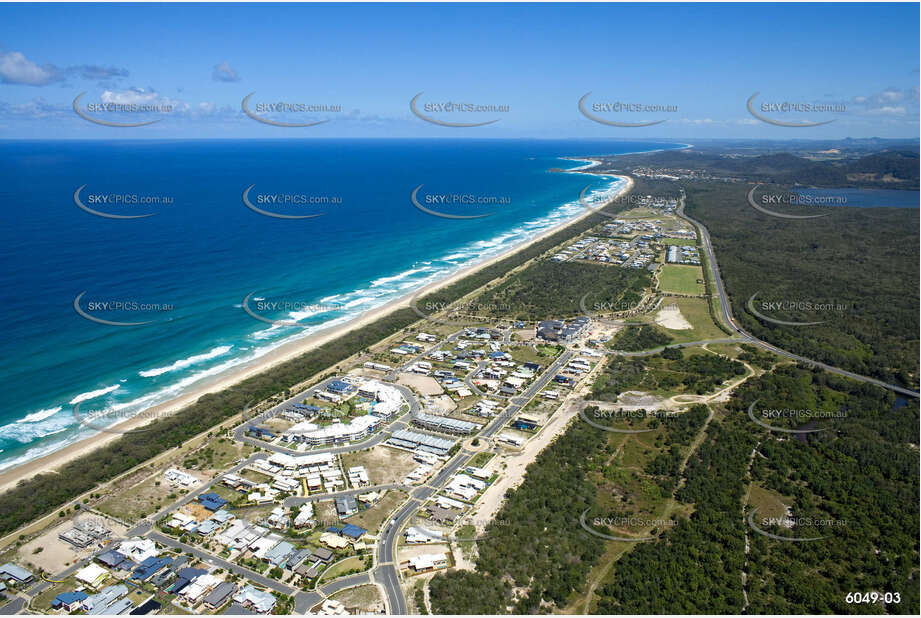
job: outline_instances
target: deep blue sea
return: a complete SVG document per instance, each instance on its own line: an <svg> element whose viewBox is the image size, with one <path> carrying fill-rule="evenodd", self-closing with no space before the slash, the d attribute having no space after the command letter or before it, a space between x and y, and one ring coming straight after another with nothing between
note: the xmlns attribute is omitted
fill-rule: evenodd
<svg viewBox="0 0 921 618"><path fill-rule="evenodd" d="M65 446L95 430L76 421L74 405L82 406L81 417L106 411L114 421L139 413L233 367L258 358L281 343L352 318L474 262L487 258L583 211L577 197L589 182L596 200L616 187L617 179L549 172L552 167L571 169L584 164L559 158L646 151L682 145L601 141L463 140L217 140L144 142L0 142L0 199L5 215L0 231L3 335L0 350L0 470ZM495 213L478 219L445 219L415 208L409 196L421 184L417 200L431 210L456 215ZM241 195L250 186L249 203L268 212L291 215L322 214L308 219L282 219L261 215L245 206ZM126 216L157 213L145 218L117 219L96 216L76 206L74 194L81 186L80 203L96 212ZM266 319L297 322L298 326L263 323L241 307L248 296L247 307ZM133 326L103 324L77 314L75 298L86 316L117 323L149 322ZM151 197L161 203L133 203ZM438 203L445 195L454 205Z"/></svg>

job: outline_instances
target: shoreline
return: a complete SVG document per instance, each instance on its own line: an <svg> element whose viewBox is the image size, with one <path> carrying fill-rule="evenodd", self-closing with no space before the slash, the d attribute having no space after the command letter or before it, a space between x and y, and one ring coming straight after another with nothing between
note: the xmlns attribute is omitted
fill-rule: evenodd
<svg viewBox="0 0 921 618"><path fill-rule="evenodd" d="M230 369L224 374L206 378L186 392L164 402L143 410L136 416L116 424L103 431L21 464L0 471L0 492L6 491L21 481L36 475L50 472L84 455L121 437L124 432L135 430L156 419L179 411L207 394L230 388L242 381L312 350L349 332L367 325L396 310L409 307L413 297L438 290L493 264L593 214L595 210L587 209L583 213L559 223L524 241L489 258L464 266L453 273L414 290L377 308L369 310L344 323L323 329L302 338L281 345L257 359ZM611 196L606 204L631 191L635 183L629 175L606 173L596 175L614 177L625 180L624 186ZM590 166L564 171L562 173L590 173ZM565 158L598 164L594 158Z"/></svg>

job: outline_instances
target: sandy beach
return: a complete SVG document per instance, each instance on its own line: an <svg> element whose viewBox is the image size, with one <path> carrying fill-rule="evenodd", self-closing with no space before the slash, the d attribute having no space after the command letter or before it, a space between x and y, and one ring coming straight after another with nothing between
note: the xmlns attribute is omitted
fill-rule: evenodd
<svg viewBox="0 0 921 618"><path fill-rule="evenodd" d="M467 266L444 278L413 291L378 308L367 311L349 322L322 330L281 346L250 363L237 366L223 374L200 381L184 393L170 400L144 410L139 416L114 425L110 430L87 438L49 454L4 471L0 473L0 491L5 491L20 481L41 473L49 472L120 437L122 433L138 428L154 419L173 413L193 403L203 395L224 390L248 378L303 354L348 332L367 325L396 310L407 307L415 295L434 291L505 258L593 214L594 210L586 208L585 212L545 231L490 258ZM625 178L626 183L611 199L616 199L633 189L633 180L629 176L602 174L611 177ZM591 164L575 170L568 170L564 173L590 173ZM594 159L571 158L576 160L598 164Z"/></svg>

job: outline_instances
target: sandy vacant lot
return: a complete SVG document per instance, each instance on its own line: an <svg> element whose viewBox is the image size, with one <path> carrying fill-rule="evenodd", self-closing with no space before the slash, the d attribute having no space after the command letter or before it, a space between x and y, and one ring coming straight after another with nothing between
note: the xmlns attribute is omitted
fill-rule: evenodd
<svg viewBox="0 0 921 618"><path fill-rule="evenodd" d="M655 318L656 323L668 329L675 330L682 330L693 329L692 324L685 319L677 305L667 305L658 311Z"/></svg>
<svg viewBox="0 0 921 618"><path fill-rule="evenodd" d="M401 373L398 378L398 383L411 388L423 395L442 395L444 391L438 382L432 377L409 373Z"/></svg>
<svg viewBox="0 0 921 618"><path fill-rule="evenodd" d="M342 466L345 471L354 466L364 466L368 473L369 480L372 485L380 485L397 484L403 481L406 475L417 467L419 463L413 460L413 453L379 445L370 449L351 453L342 454Z"/></svg>
<svg viewBox="0 0 921 618"><path fill-rule="evenodd" d="M367 584L346 589L331 595L330 598L344 603L347 609L355 613L367 614L372 613L383 613L385 606L384 601L377 586L373 584Z"/></svg>
<svg viewBox="0 0 921 618"><path fill-rule="evenodd" d="M640 391L624 391L618 398L617 408L622 408L625 410L637 410L642 409L651 410L663 407L668 403L667 399L659 397Z"/></svg>
<svg viewBox="0 0 921 618"><path fill-rule="evenodd" d="M59 539L58 535L73 527L74 519L70 518L59 525L53 526L31 541L22 546L19 551L23 563L28 563L52 573L61 572L76 561L90 555L98 547L94 545L80 551L68 543ZM125 527L97 516L89 516L90 518L102 520L105 526L111 530L112 534L111 538L123 537L126 531ZM34 553L38 548L42 548L40 552ZM82 514L81 518L89 517Z"/></svg>
<svg viewBox="0 0 921 618"><path fill-rule="evenodd" d="M119 481L117 487L102 501L97 504L95 508L102 512L126 521L136 521L174 500L175 498L195 489L198 485L188 487L171 484L160 471L151 475L148 469L143 469L136 474ZM184 472L203 481L203 475L199 472L180 469ZM141 478L145 479L138 482Z"/></svg>
<svg viewBox="0 0 921 618"><path fill-rule="evenodd" d="M530 341L536 339L536 329L532 328L530 329L518 329L513 331L513 335L514 334L518 336L519 340L524 341Z"/></svg>
<svg viewBox="0 0 921 618"><path fill-rule="evenodd" d="M457 405L451 397L446 394L435 397L431 400L433 409L438 411L435 413L442 415L447 415L457 409Z"/></svg>
<svg viewBox="0 0 921 618"><path fill-rule="evenodd" d="M408 560L412 557L427 554L432 554L443 553L452 554L450 547L446 544L424 544L420 545L402 545L398 546L398 554L397 559L400 564ZM410 570L408 574L413 573Z"/></svg>
<svg viewBox="0 0 921 618"><path fill-rule="evenodd" d="M403 504L408 498L408 494L399 490L390 489L383 491L383 495L371 508L359 511L359 513L350 516L347 521L366 529L373 535L378 534L380 528L398 506Z"/></svg>

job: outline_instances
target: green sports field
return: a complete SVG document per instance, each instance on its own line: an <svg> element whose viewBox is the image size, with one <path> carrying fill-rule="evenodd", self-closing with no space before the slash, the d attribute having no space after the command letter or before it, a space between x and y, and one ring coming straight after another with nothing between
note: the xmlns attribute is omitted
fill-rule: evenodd
<svg viewBox="0 0 921 618"><path fill-rule="evenodd" d="M663 266L658 278L659 280L659 289L663 292L697 295L704 294L704 285L696 281L703 278L701 267L689 265L667 264Z"/></svg>

